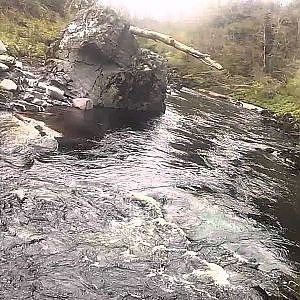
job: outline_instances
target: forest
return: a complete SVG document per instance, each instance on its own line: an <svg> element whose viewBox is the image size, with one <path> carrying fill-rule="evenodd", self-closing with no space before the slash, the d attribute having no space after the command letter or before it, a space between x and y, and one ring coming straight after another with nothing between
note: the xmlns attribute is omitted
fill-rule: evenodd
<svg viewBox="0 0 300 300"><path fill-rule="evenodd" d="M150 19L134 20L142 27L150 27L158 31L166 32L206 53L210 53L212 57L222 64L226 68L224 72L214 71L198 63L192 58L186 55L149 41L143 41L146 46L163 54L186 81L186 84L211 90L233 96L238 99L259 105L280 114L291 113L299 119L300 115L300 73L299 68L300 40L300 1L296 0L284 5L277 1L269 1L228 1L224 4L217 2L212 2L211 6L205 11L200 12L189 19L181 22L158 22Z"/></svg>

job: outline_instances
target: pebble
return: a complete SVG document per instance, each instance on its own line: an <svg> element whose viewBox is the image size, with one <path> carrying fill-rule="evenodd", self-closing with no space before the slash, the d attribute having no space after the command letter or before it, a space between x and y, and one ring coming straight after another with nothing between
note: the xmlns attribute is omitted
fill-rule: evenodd
<svg viewBox="0 0 300 300"><path fill-rule="evenodd" d="M73 107L75 107L82 110L89 110L93 109L93 101L91 99L87 98L74 98L76 99L72 99L72 103Z"/></svg>
<svg viewBox="0 0 300 300"><path fill-rule="evenodd" d="M32 103L27 102L25 101L19 100L15 102L15 103L24 107L25 107L25 111L28 110L37 112L41 112L45 111L45 108L43 107L41 107Z"/></svg>
<svg viewBox="0 0 300 300"><path fill-rule="evenodd" d="M38 85L38 87L42 89L42 90L46 90L48 86L47 84L43 82L39 82Z"/></svg>
<svg viewBox="0 0 300 300"><path fill-rule="evenodd" d="M3 79L0 83L0 89L6 90L9 91L15 91L17 90L17 86L12 80L8 79Z"/></svg>
<svg viewBox="0 0 300 300"><path fill-rule="evenodd" d="M36 87L38 83L36 79L31 78L27 78L29 79L26 79L26 81L29 87Z"/></svg>
<svg viewBox="0 0 300 300"><path fill-rule="evenodd" d="M64 91L56 87L52 86L47 86L46 89L46 94L55 99L62 100L64 97Z"/></svg>
<svg viewBox="0 0 300 300"><path fill-rule="evenodd" d="M19 69L22 69L23 67L23 66L22 62L18 61L15 62L15 67Z"/></svg>
<svg viewBox="0 0 300 300"><path fill-rule="evenodd" d="M6 65L2 63L0 63L0 72L4 72L10 69L9 68L7 65Z"/></svg>
<svg viewBox="0 0 300 300"><path fill-rule="evenodd" d="M6 52L7 52L6 46L4 44L0 39L0 54L2 54Z"/></svg>
<svg viewBox="0 0 300 300"><path fill-rule="evenodd" d="M24 111L22 112L26 111L26 107L23 105L17 102L13 102L11 103L10 104L10 108L13 109L20 111Z"/></svg>

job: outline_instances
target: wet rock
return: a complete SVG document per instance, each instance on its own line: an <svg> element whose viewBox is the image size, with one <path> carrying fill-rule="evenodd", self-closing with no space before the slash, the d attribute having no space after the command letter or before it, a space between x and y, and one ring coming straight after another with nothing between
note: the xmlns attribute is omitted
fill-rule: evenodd
<svg viewBox="0 0 300 300"><path fill-rule="evenodd" d="M164 112L165 108L164 100L166 96L166 61L156 54L148 50L140 49L134 37L129 30L129 25L111 9L100 7L95 7L80 12L73 22L64 30L61 36L51 48L52 58L48 60L47 66L40 65L33 67L19 61L4 52L0 53L0 71L5 72L5 79L1 78L0 90L13 92L10 97L0 94L0 109L11 109L15 111L42 111L49 106L72 106L84 110L91 109L95 106L126 109L140 111L148 111L158 113Z"/></svg>
<svg viewBox="0 0 300 300"><path fill-rule="evenodd" d="M5 54L1 54L3 55L0 55L0 62L8 65L11 66L15 64L15 58L11 56Z"/></svg>
<svg viewBox="0 0 300 300"><path fill-rule="evenodd" d="M18 61L15 62L15 67L19 69L22 69L23 67L23 66L22 62Z"/></svg>
<svg viewBox="0 0 300 300"><path fill-rule="evenodd" d="M87 98L76 98L72 100L72 105L77 108L83 110L89 110L93 108L93 101L91 99Z"/></svg>
<svg viewBox="0 0 300 300"><path fill-rule="evenodd" d="M7 51L6 47L2 41L0 39L0 54L6 53Z"/></svg>
<svg viewBox="0 0 300 300"><path fill-rule="evenodd" d="M0 89L0 101L3 102L7 103L11 101L13 97L13 93L8 91L5 91Z"/></svg>
<svg viewBox="0 0 300 300"><path fill-rule="evenodd" d="M9 69L10 68L6 65L2 63L0 63L0 72L8 71Z"/></svg>
<svg viewBox="0 0 300 300"><path fill-rule="evenodd" d="M0 89L10 91L16 91L18 87L17 86L15 82L9 79L3 79L0 83Z"/></svg>
<svg viewBox="0 0 300 300"><path fill-rule="evenodd" d="M129 31L129 25L112 10L101 7L97 7L80 12L75 19L64 31L61 37L52 47L53 58L48 69L54 74L54 79L61 83L65 82L72 83L68 87L78 98L90 98L95 106L99 106L144 111L163 112L165 108L164 101L166 94L166 76L167 72L165 60L151 51L140 49L134 37Z"/></svg>
<svg viewBox="0 0 300 300"><path fill-rule="evenodd" d="M64 97L64 91L63 91L60 89L56 87L52 86L46 86L46 94L53 98L54 99L62 100Z"/></svg>
<svg viewBox="0 0 300 300"><path fill-rule="evenodd" d="M43 107L47 107L48 105L47 101L41 99L35 98L32 100L31 101L32 103L38 106Z"/></svg>
<svg viewBox="0 0 300 300"><path fill-rule="evenodd" d="M262 113L264 109L263 108L249 103L241 102L241 106L246 109L251 110L258 111L256 112Z"/></svg>
<svg viewBox="0 0 300 300"><path fill-rule="evenodd" d="M45 110L45 108L43 106L37 105L33 103L32 103L25 101L19 100L14 103L20 106L21 106L23 111L28 111L41 112Z"/></svg>
<svg viewBox="0 0 300 300"><path fill-rule="evenodd" d="M271 125L297 137L298 136L299 136L300 129L300 125L296 117L295 117L289 113L288 113L281 115L277 115L272 112L268 110L262 110L261 113L262 114L264 123Z"/></svg>

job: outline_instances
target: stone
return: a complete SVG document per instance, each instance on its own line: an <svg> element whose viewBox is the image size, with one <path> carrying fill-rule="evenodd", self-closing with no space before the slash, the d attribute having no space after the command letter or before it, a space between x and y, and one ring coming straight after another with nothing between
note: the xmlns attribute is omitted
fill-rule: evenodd
<svg viewBox="0 0 300 300"><path fill-rule="evenodd" d="M2 41L0 39L0 54L6 53L7 51L6 47Z"/></svg>
<svg viewBox="0 0 300 300"><path fill-rule="evenodd" d="M56 100L48 99L47 102L48 106L70 106L69 103L58 100Z"/></svg>
<svg viewBox="0 0 300 300"><path fill-rule="evenodd" d="M22 69L23 67L23 66L22 62L18 61L15 62L15 67L19 69Z"/></svg>
<svg viewBox="0 0 300 300"><path fill-rule="evenodd" d="M87 98L74 98L76 99L72 99L72 103L73 107L75 107L82 110L89 110L93 109L93 101L91 99Z"/></svg>
<svg viewBox="0 0 300 300"><path fill-rule="evenodd" d="M69 92L79 98L90 98L95 106L128 109L138 111L148 111L158 113L164 112L167 85L166 81L167 73L166 61L158 55L148 50L140 49L136 40L129 30L129 25L114 10L102 7L92 7L79 13L71 24L64 30L62 35L52 46L50 50L53 57L48 67L56 80L60 82L66 78L72 83L68 86Z"/></svg>
<svg viewBox="0 0 300 300"><path fill-rule="evenodd" d="M25 80L28 86L31 87L35 87L39 84L38 83L37 79L31 78L26 78Z"/></svg>
<svg viewBox="0 0 300 300"><path fill-rule="evenodd" d="M46 94L53 98L54 99L62 100L64 97L64 91L56 87L52 86L47 86L46 89Z"/></svg>
<svg viewBox="0 0 300 300"><path fill-rule="evenodd" d="M17 89L17 85L12 80L8 79L3 79L0 83L0 89L8 91L16 91Z"/></svg>
<svg viewBox="0 0 300 300"><path fill-rule="evenodd" d="M23 105L17 102L13 102L11 103L10 104L10 108L14 110L21 111L25 112L26 110L26 109L25 105Z"/></svg>
<svg viewBox="0 0 300 300"><path fill-rule="evenodd" d="M0 72L4 72L9 70L9 67L6 65L2 63L0 63Z"/></svg>
<svg viewBox="0 0 300 300"><path fill-rule="evenodd" d="M45 108L41 106L35 104L20 100L16 100L14 104L15 104L14 108L21 107L22 112L23 111L27 111L41 112L45 111ZM25 107L25 110L24 109Z"/></svg>
<svg viewBox="0 0 300 300"><path fill-rule="evenodd" d="M34 104L35 105L39 106L44 107L48 106L47 101L41 99L35 98L30 101L30 102Z"/></svg>
<svg viewBox="0 0 300 300"><path fill-rule="evenodd" d="M249 103L241 102L243 108L250 110L254 110L260 113L264 110L262 107L256 106Z"/></svg>
<svg viewBox="0 0 300 300"><path fill-rule="evenodd" d="M14 65L15 61L15 58L11 56L5 54L1 54L0 57L0 62L11 66Z"/></svg>

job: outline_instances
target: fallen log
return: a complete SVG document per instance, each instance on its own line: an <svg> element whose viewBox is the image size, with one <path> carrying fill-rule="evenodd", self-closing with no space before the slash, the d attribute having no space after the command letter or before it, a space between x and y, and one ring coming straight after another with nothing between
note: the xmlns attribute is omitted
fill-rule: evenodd
<svg viewBox="0 0 300 300"><path fill-rule="evenodd" d="M204 63L218 70L223 70L223 67L218 63L211 59L209 55L203 53L176 40L172 37L165 34L160 33L153 31L147 30L132 26L130 26L130 32L135 35L141 37L154 40L155 41L159 41L175 48L196 58L201 60Z"/></svg>

